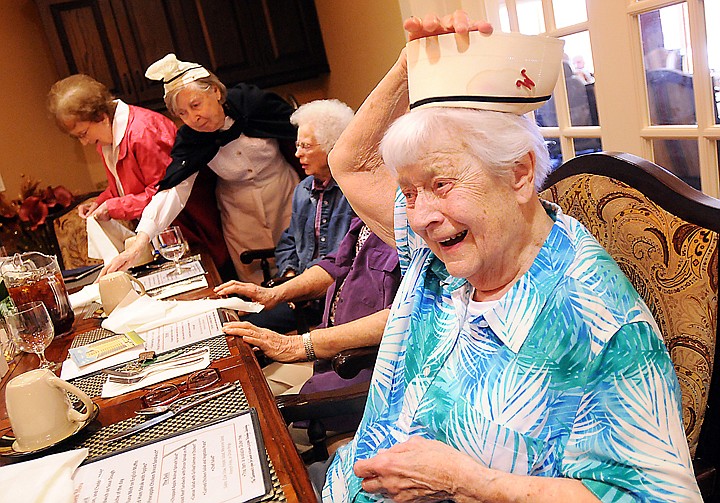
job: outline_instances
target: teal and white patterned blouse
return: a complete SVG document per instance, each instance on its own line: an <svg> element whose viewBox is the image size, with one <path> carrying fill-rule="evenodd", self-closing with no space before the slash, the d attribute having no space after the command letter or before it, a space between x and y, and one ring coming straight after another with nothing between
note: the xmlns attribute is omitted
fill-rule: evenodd
<svg viewBox="0 0 720 503"><path fill-rule="evenodd" d="M681 416L681 396L674 368L651 313L614 261L581 224L549 203L543 203L555 224L529 271L485 314L474 317L466 312L473 290L467 281L449 276L445 268L407 224L404 198L399 192L396 204L396 237L404 278L394 303L380 349L363 420L352 442L341 448L329 470L322 501L383 501L382 496L362 492L360 479L353 474L353 464L414 435L439 440L475 458L481 465L517 474L580 479L601 501L701 501L692 468Z"/></svg>

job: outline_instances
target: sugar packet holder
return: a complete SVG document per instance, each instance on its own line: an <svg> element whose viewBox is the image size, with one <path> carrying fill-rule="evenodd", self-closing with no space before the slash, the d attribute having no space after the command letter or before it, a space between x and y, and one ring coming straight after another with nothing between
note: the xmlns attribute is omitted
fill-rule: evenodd
<svg viewBox="0 0 720 503"><path fill-rule="evenodd" d="M78 367L82 367L137 346L144 344L144 341L134 330L126 333L114 335L91 343L83 346L69 349L69 356Z"/></svg>

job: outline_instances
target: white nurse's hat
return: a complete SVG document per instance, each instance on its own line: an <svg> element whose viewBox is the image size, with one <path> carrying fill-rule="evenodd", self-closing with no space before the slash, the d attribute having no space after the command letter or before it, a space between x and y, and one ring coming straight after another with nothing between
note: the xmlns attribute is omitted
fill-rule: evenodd
<svg viewBox="0 0 720 503"><path fill-rule="evenodd" d="M523 114L541 107L549 98L560 73L564 41L555 38L498 32L488 35L475 31L465 34L453 33L417 39L407 43L408 80L411 109L433 106L473 108Z"/></svg>

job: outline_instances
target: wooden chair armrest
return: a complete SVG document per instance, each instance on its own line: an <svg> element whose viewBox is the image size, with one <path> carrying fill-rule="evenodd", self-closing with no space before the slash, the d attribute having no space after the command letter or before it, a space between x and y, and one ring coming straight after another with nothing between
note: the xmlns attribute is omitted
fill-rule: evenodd
<svg viewBox="0 0 720 503"><path fill-rule="evenodd" d="M275 248L266 248L264 249L254 249L243 251L240 255L240 259L243 264L249 264L256 260L258 260L274 258Z"/></svg>
<svg viewBox="0 0 720 503"><path fill-rule="evenodd" d="M287 424L298 421L337 416L356 413L361 414L366 403L370 382L366 381L348 387L330 391L302 394L281 395L276 397L276 403Z"/></svg>
<svg viewBox="0 0 720 503"><path fill-rule="evenodd" d="M351 379L357 376L360 371L366 369L374 367L377 358L378 350L378 346L372 346L370 347L355 348L342 351L338 353L333 357L332 364L334 371L341 377L345 379Z"/></svg>

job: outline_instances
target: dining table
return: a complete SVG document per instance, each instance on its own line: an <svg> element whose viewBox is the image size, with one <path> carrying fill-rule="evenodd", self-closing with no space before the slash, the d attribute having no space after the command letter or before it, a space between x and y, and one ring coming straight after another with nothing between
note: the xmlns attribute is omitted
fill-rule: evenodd
<svg viewBox="0 0 720 503"><path fill-rule="evenodd" d="M310 481L307 470L300 457L278 408L252 348L240 339L230 336L224 336L227 347L226 354L212 361L211 366L219 370L222 382L238 382L243 396L243 405L256 410L262 438L269 462L273 489L260 501L316 502L316 496ZM111 428L118 422L132 420L137 410L143 407L142 398L146 390L141 389L110 398L92 397L99 409L97 416L85 437L93 435L104 428ZM73 342L77 337L98 330L102 319L96 314L77 314L70 334L54 339L45 352L50 361L64 361ZM0 433L9 433L10 426L5 403L5 387L10 380L24 372L38 367L38 357L34 354L20 353L9 364L9 370L0 380ZM208 286L171 297L176 300L193 300L217 297L213 288L221 283L219 274L208 254L199 252L200 260L204 269ZM54 453L83 445L82 441L88 442L87 438L81 438L76 442L64 442L44 454ZM0 466L23 460L10 457L0 457ZM181 376L167 382L182 382ZM72 290L72 283L67 288Z"/></svg>

